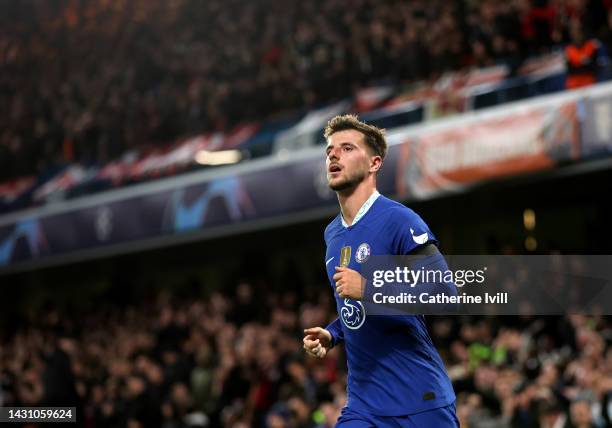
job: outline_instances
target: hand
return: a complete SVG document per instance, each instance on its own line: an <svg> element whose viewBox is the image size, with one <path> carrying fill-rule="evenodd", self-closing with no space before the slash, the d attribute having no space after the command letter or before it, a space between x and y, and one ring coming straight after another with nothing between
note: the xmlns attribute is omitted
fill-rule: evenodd
<svg viewBox="0 0 612 428"><path fill-rule="evenodd" d="M304 330L305 337L303 339L304 346L303 346L307 353L318 358L324 358L331 347L332 341L331 333L327 330L320 327L314 327Z"/></svg>
<svg viewBox="0 0 612 428"><path fill-rule="evenodd" d="M336 291L341 298L349 298L355 300L361 300L363 297L363 292L365 284L365 280L357 271L344 267L339 267L335 267L336 271L333 277L336 283Z"/></svg>

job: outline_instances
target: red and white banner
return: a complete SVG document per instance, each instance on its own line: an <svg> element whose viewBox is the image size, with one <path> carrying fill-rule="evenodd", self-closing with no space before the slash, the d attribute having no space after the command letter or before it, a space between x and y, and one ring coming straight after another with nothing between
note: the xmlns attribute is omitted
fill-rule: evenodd
<svg viewBox="0 0 612 428"><path fill-rule="evenodd" d="M486 180L549 168L561 161L577 159L579 155L579 129L575 101L568 101L554 106L532 106L504 114L478 120L458 122L445 127L434 127L404 138L399 157L396 181L398 192L401 197L425 198L439 192L461 190L467 185Z"/></svg>
<svg viewBox="0 0 612 428"><path fill-rule="evenodd" d="M355 102L354 109L358 112L367 112L377 107L391 96L395 90L394 86L389 85L385 86L377 86L365 88L362 88L356 91L355 96Z"/></svg>
<svg viewBox="0 0 612 428"><path fill-rule="evenodd" d="M92 168L91 170L86 169L80 165L76 164L68 167L48 181L34 192L33 200L39 202L45 200L50 200L56 198L61 199L67 190L80 184L92 178L95 174Z"/></svg>

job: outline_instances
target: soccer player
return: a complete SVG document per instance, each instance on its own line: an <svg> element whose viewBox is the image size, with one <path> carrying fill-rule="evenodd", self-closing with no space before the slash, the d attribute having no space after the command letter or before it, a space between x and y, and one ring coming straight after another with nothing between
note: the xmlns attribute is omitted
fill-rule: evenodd
<svg viewBox="0 0 612 428"><path fill-rule="evenodd" d="M384 131L362 122L352 115L341 115L330 120L325 130L327 176L329 187L337 193L341 212L326 228L324 235L327 248L325 260L328 277L334 291L339 317L326 327L306 328L303 341L305 352L322 359L333 346L344 343L348 362L348 400L337 422L337 427L412 427L437 428L460 427L455 412L455 395L442 361L427 331L423 315L368 316L361 301L364 295L364 279L360 273L360 265L373 255L395 255L420 254L441 259L441 263L446 266L444 259L437 249L437 241L425 223L416 213L399 203L380 195L376 188L376 176L383 164L387 148Z"/></svg>

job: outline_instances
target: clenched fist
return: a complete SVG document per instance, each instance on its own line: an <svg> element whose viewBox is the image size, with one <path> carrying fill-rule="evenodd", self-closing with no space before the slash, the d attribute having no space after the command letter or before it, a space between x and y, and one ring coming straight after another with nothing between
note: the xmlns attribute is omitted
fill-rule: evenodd
<svg viewBox="0 0 612 428"><path fill-rule="evenodd" d="M365 282L365 278L362 277L359 272L348 268L339 266L341 267L335 267L336 271L333 278L336 283L336 291L341 298L349 298L355 300L361 300L363 297Z"/></svg>
<svg viewBox="0 0 612 428"><path fill-rule="evenodd" d="M308 354L320 358L324 358L331 347L332 341L331 333L327 330L320 327L315 327L304 330L305 337L303 338L304 348Z"/></svg>

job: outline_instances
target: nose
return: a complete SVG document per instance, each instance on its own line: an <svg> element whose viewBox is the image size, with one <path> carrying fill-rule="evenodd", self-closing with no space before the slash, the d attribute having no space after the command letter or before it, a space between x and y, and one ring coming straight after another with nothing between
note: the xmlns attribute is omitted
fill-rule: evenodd
<svg viewBox="0 0 612 428"><path fill-rule="evenodd" d="M336 161L339 159L338 154L338 152L336 148L331 148L327 156L330 162L331 161Z"/></svg>

